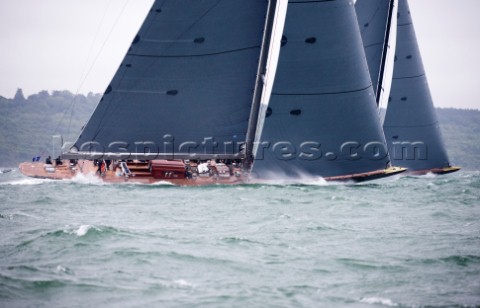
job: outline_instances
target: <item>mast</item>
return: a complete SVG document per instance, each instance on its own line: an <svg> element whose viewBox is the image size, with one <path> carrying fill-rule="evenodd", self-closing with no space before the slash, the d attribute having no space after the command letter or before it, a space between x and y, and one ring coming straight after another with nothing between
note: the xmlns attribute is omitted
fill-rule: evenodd
<svg viewBox="0 0 480 308"><path fill-rule="evenodd" d="M379 79L377 85L376 94L377 104L380 108L380 100L382 95L382 91L384 87L385 76L385 72L387 61L387 57L389 53L391 47L390 46L391 40L390 40L392 29L392 20L394 12L395 4L397 0L390 0L387 21L387 23L384 42L380 67ZM392 31L396 31L396 24L395 26ZM393 47L393 52L395 49Z"/></svg>
<svg viewBox="0 0 480 308"><path fill-rule="evenodd" d="M394 62L397 42L398 6L398 0L358 0L355 5L359 27L361 30L362 39L369 68L370 75L375 94L378 109L387 108L389 95L391 89L395 60Z"/></svg>
<svg viewBox="0 0 480 308"><path fill-rule="evenodd" d="M260 107L258 116L258 120L256 128L256 133L253 145L253 157L256 157L265 122L266 115L269 103L272 96L272 92L279 61L281 45L285 24L288 6L288 0L278 0L275 14L274 27L271 34L269 52L264 78L262 95L260 103ZM252 164L250 168L254 168Z"/></svg>
<svg viewBox="0 0 480 308"><path fill-rule="evenodd" d="M267 15L261 49L259 64L258 66L256 82L254 92L246 137L245 157L247 161L247 165L250 166L253 162L253 152L254 144L257 128L257 122L258 124L263 89L264 79L266 72L266 68L272 37L271 37L274 26L275 14L278 1L276 0L269 0Z"/></svg>

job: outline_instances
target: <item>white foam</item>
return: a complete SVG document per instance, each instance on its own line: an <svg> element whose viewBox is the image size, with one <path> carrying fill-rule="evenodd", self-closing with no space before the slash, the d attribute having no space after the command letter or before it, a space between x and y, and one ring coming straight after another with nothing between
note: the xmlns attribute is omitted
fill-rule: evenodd
<svg viewBox="0 0 480 308"><path fill-rule="evenodd" d="M323 177L315 176L310 175L299 172L295 172L290 174L269 172L264 172L259 179L253 176L250 183L255 184L280 185L297 185L320 186L345 185L346 184L354 183L354 181L326 181Z"/></svg>
<svg viewBox="0 0 480 308"><path fill-rule="evenodd" d="M437 176L437 175L431 172L429 172L426 174L421 176L421 177L426 178L436 178Z"/></svg>
<svg viewBox="0 0 480 308"><path fill-rule="evenodd" d="M167 181L157 181L159 182L155 182L149 185L158 186L174 186L176 185L172 183Z"/></svg>
<svg viewBox="0 0 480 308"><path fill-rule="evenodd" d="M52 180L48 179L41 179L31 178L28 178L24 179L16 181L6 182L0 183L0 185L15 185L22 186L35 185L39 185L45 183L52 182Z"/></svg>
<svg viewBox="0 0 480 308"><path fill-rule="evenodd" d="M81 237L87 234L87 232L94 226L88 225L82 225L73 233L75 234L80 237Z"/></svg>
<svg viewBox="0 0 480 308"><path fill-rule="evenodd" d="M88 231L89 230L93 227L89 225L83 225L81 226L80 226L78 230L75 232L77 236L79 236L80 237L85 235Z"/></svg>
<svg viewBox="0 0 480 308"><path fill-rule="evenodd" d="M280 186L289 185L299 185L320 186L324 186L335 185L339 182L329 182L321 177L306 177L290 179L286 177L279 177L275 179L270 179L260 180L254 179L251 183L259 184L274 185L282 185Z"/></svg>
<svg viewBox="0 0 480 308"><path fill-rule="evenodd" d="M84 174L80 172L79 172L71 179L66 181L71 181L75 183L85 184L98 185L105 185L106 183L99 177L94 173L92 172L93 173Z"/></svg>
<svg viewBox="0 0 480 308"><path fill-rule="evenodd" d="M59 264L56 268L56 272L59 273L66 273L67 271L68 270L64 267L60 265Z"/></svg>
<svg viewBox="0 0 480 308"><path fill-rule="evenodd" d="M113 184L122 185L139 186L143 186L147 185L152 186L174 186L176 185L172 183L167 181L161 181L150 183L146 183L131 181L132 182L127 181L125 182L115 183Z"/></svg>
<svg viewBox="0 0 480 308"><path fill-rule="evenodd" d="M179 279L174 281L174 284L180 287L187 288L185 287L192 288L195 286L195 285L183 279Z"/></svg>
<svg viewBox="0 0 480 308"><path fill-rule="evenodd" d="M361 297L360 302L368 304L377 305L382 305L391 307L395 307L399 305L398 304L389 299L377 297L369 297L367 298L362 298Z"/></svg>

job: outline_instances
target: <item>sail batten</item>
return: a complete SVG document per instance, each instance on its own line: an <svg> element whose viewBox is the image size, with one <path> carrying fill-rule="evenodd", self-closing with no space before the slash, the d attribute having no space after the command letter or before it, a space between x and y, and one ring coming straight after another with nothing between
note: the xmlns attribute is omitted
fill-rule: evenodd
<svg viewBox="0 0 480 308"><path fill-rule="evenodd" d="M393 80L411 79L419 78L424 77L427 75L425 74L422 74L413 76L397 77L393 77Z"/></svg>
<svg viewBox="0 0 480 308"><path fill-rule="evenodd" d="M184 55L173 55L165 54L159 55L137 54L129 53L126 55L134 57L155 58L170 58L174 57L177 58L198 57L205 57L218 55L232 53L239 52L247 50L255 49L259 49L262 47L260 46L249 46L251 47L246 47L237 49L220 51L213 53L198 54Z"/></svg>
<svg viewBox="0 0 480 308"><path fill-rule="evenodd" d="M371 85L368 86L360 89L353 89L348 91L334 92L313 93L277 93L279 92L272 93L272 95L285 96L290 96L288 95L297 96L303 96L301 95L310 96L319 96L328 95L345 94L350 93L361 92L367 90L371 88Z"/></svg>

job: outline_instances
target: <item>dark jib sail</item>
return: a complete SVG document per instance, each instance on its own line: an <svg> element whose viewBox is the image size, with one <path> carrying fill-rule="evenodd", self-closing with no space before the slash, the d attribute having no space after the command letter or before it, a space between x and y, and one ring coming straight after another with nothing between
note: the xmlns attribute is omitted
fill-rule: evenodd
<svg viewBox="0 0 480 308"><path fill-rule="evenodd" d="M399 0L396 51L392 84L388 106L383 127L387 141L392 164L407 168L411 172L424 173L428 172L441 173L446 173L460 170L456 167L451 167L444 146L421 57L407 0ZM358 15L360 26L368 22L365 18L369 13L365 10L358 10L366 2L372 4L376 1L364 0L358 0L357 5ZM374 80L380 58L375 61L369 61L372 78ZM377 27L383 27L379 23Z"/></svg>
<svg viewBox="0 0 480 308"><path fill-rule="evenodd" d="M383 170L390 165L385 141L376 106L375 97L368 70L353 3L349 0L325 1L307 1L291 0L288 4L284 33L281 43L280 56L272 92L261 137L261 143L258 147L252 171L254 175L263 178L269 175L286 177L317 176L332 178Z"/></svg>
<svg viewBox="0 0 480 308"><path fill-rule="evenodd" d="M92 116L69 153L64 154L65 159L85 157L91 159L108 152L111 157L148 159L167 158L237 157L245 141L267 14L268 1L250 0L178 0L172 1L156 0L119 68Z"/></svg>

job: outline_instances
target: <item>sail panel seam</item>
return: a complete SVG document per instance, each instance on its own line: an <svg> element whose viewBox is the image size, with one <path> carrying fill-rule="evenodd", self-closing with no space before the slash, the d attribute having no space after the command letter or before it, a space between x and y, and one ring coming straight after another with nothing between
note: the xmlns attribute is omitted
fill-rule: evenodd
<svg viewBox="0 0 480 308"><path fill-rule="evenodd" d="M314 93L272 93L272 95L281 96L314 96L331 95L344 94L361 92L373 87L370 85L366 87L365 88L347 91L334 92Z"/></svg>
<svg viewBox="0 0 480 308"><path fill-rule="evenodd" d="M261 46L253 46L249 47L238 49L219 52L206 54L186 55L151 55L133 54L129 53L128 56L140 57L149 58L180 58L197 57L201 57L218 55L232 53L239 52L261 48Z"/></svg>
<svg viewBox="0 0 480 308"><path fill-rule="evenodd" d="M439 122L437 121L434 122L429 124L419 125L384 125L384 128L408 128L425 127L430 127L438 125Z"/></svg>
<svg viewBox="0 0 480 308"><path fill-rule="evenodd" d="M420 78L426 76L425 72L424 74L414 76L400 77L395 77L392 79L396 80L411 79Z"/></svg>
<svg viewBox="0 0 480 308"><path fill-rule="evenodd" d="M365 49L373 47L380 45L384 44L383 43L383 40L382 42L378 42L370 44L365 46Z"/></svg>
<svg viewBox="0 0 480 308"><path fill-rule="evenodd" d="M316 3L327 2L338 1L336 0L324 0L308 1L302 1L299 0L295 1L289 1L289 4L295 4L312 3Z"/></svg>

